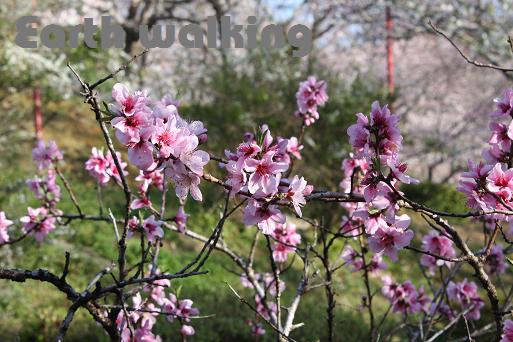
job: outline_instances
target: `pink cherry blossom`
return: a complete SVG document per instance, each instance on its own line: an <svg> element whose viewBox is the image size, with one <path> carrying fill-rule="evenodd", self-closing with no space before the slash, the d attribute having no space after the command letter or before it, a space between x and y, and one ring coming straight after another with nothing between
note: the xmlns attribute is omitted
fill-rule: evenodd
<svg viewBox="0 0 513 342"><path fill-rule="evenodd" d="M504 321L503 334L502 334L500 342L513 342L513 321L508 319Z"/></svg>
<svg viewBox="0 0 513 342"><path fill-rule="evenodd" d="M198 143L198 139L194 136L189 136L189 138L185 140L184 148L180 156L180 160L187 168L189 170L199 176L203 176L203 169L205 165L209 162L210 158L209 154L207 152L200 150L196 150Z"/></svg>
<svg viewBox="0 0 513 342"><path fill-rule="evenodd" d="M495 244L491 249L489 254L486 259L486 265L489 270L491 274L501 274L505 272L506 266L503 250L502 246L499 244Z"/></svg>
<svg viewBox="0 0 513 342"><path fill-rule="evenodd" d="M52 216L48 216L48 211L43 207L38 208L34 209L28 206L28 216L21 217L19 221L23 223L23 229L26 234L33 235L37 241L41 242L49 233L55 229L55 217Z"/></svg>
<svg viewBox="0 0 513 342"><path fill-rule="evenodd" d="M511 114L513 107L513 91L512 89L508 89L506 90L505 90L502 98L503 99L499 98L494 99L495 104L496 102L497 110L491 113L490 116L493 118L500 118L505 116L512 115Z"/></svg>
<svg viewBox="0 0 513 342"><path fill-rule="evenodd" d="M185 130L177 127L175 117L172 117L166 122L160 119L156 119L156 124L150 141L159 149L159 157L166 159L172 156L178 158L186 146L189 135Z"/></svg>
<svg viewBox="0 0 513 342"><path fill-rule="evenodd" d="M405 163L396 163L398 162L393 160L389 159L388 158L387 163L387 164L390 168L390 172L392 176L401 182L405 184L418 184L420 181L405 174L405 173L407 169L407 164Z"/></svg>
<svg viewBox="0 0 513 342"><path fill-rule="evenodd" d="M484 191L479 184L485 184L488 182L487 178L493 167L492 165L486 165L482 163L476 164L469 159L468 164L469 171L462 173L457 189L459 191L466 195L469 208L473 210L482 210L495 209L497 202L493 195Z"/></svg>
<svg viewBox="0 0 513 342"><path fill-rule="evenodd" d="M401 284L395 282L388 276L382 278L384 285L382 289L383 295L389 299L392 304L393 312L399 312L403 314L408 314L417 313L423 311L427 313L431 300L425 296L425 293L423 288L416 289L416 288L409 279Z"/></svg>
<svg viewBox="0 0 513 342"><path fill-rule="evenodd" d="M298 140L296 137L292 137L288 139L287 148L286 147L287 153L288 153L294 156L295 158L300 159L301 159L301 155L300 151L305 147L302 145L300 145Z"/></svg>
<svg viewBox="0 0 513 342"><path fill-rule="evenodd" d="M289 223L284 224L278 224L275 228L271 235L278 242L273 245L273 257L276 262L284 262L287 260L288 254L295 251L294 247L298 245L301 240L301 236L296 231L296 225Z"/></svg>
<svg viewBox="0 0 513 342"><path fill-rule="evenodd" d="M465 310L471 306L474 307L468 312L467 317L476 320L480 319L480 309L484 306L484 302L479 296L477 292L477 285L473 282L468 282L466 278L463 281L456 283L452 281L448 283L447 290L448 299L460 305L461 311Z"/></svg>
<svg viewBox="0 0 513 342"><path fill-rule="evenodd" d="M422 241L423 249L433 254L438 255L442 257L449 258L453 258L457 255L454 249L452 241L447 237L435 231L432 231L423 237ZM420 261L422 265L428 267L431 273L433 273L436 267L440 267L446 265L447 267L451 267L452 263L448 261L442 259L438 259L430 255L423 255Z"/></svg>
<svg viewBox="0 0 513 342"><path fill-rule="evenodd" d="M257 225L260 230L265 234L272 234L276 228L277 225L285 223L285 218L283 214L278 210L276 206L270 205L262 205L256 201L252 200L247 204L244 210L244 214L243 219L245 225Z"/></svg>
<svg viewBox="0 0 513 342"><path fill-rule="evenodd" d="M129 145L128 153L128 157L129 161L140 169L144 171L149 169L153 165L154 161L153 150L153 146L149 141L140 140L139 142Z"/></svg>
<svg viewBox="0 0 513 342"><path fill-rule="evenodd" d="M148 101L147 93L139 91L132 93L130 91L124 84L118 83L113 86L112 92L112 96L116 103L110 106L110 110L119 116L124 116L129 117L135 115L136 113L149 111L149 109L146 105Z"/></svg>
<svg viewBox="0 0 513 342"><path fill-rule="evenodd" d="M507 169L506 166L498 162L493 168L489 174L487 178L487 186L488 190L497 195L504 200L507 201L511 200L513 193L513 169Z"/></svg>
<svg viewBox="0 0 513 342"><path fill-rule="evenodd" d="M85 168L90 174L90 175L96 179L100 185L104 185L108 183L112 176L118 183L121 183L121 178L115 163L114 159L109 151L104 155L103 151L99 150L94 146L91 151L91 155L89 159L85 162ZM121 154L118 152L115 153L120 164L123 175L127 175L127 171L125 169L127 165L121 159Z"/></svg>
<svg viewBox="0 0 513 342"><path fill-rule="evenodd" d="M375 254L371 259L367 265L367 269L369 273L374 275L380 273L378 272L387 268L387 263L383 262L383 258L381 254Z"/></svg>
<svg viewBox="0 0 513 342"><path fill-rule="evenodd" d="M135 216L131 216L133 217L128 220L128 237L131 237L138 233L140 224L139 219Z"/></svg>
<svg viewBox="0 0 513 342"><path fill-rule="evenodd" d="M154 215L151 215L151 216L147 218L143 221L142 226L144 232L148 240L153 243L155 242L157 238L161 239L164 235L164 232L161 226L162 226L163 222L155 219Z"/></svg>
<svg viewBox="0 0 513 342"><path fill-rule="evenodd" d="M177 197L181 199L185 199L188 195L190 193L193 198L198 201L202 201L202 194L199 188L200 181L200 177L196 174L192 172L188 171L184 164L179 161L176 161L168 164L170 166L165 168L165 176L170 178L174 181L176 186L175 190Z"/></svg>
<svg viewBox="0 0 513 342"><path fill-rule="evenodd" d="M397 251L402 249L408 245L413 237L413 231L406 229L410 222L408 215L397 216L393 226L383 227L378 228L375 234L368 238L369 248L376 253L383 253L395 261L397 260Z"/></svg>
<svg viewBox="0 0 513 342"><path fill-rule="evenodd" d="M29 189L34 195L38 199L49 205L50 207L54 207L60 200L61 194L61 190L59 186L56 181L56 174L54 170L48 168L46 177L42 178L36 176L35 178L27 180L26 183Z"/></svg>
<svg viewBox="0 0 513 342"><path fill-rule="evenodd" d="M225 168L228 174L228 178L226 184L231 187L232 195L240 191L246 187L247 181L247 173L243 170L244 164L243 162L233 161L235 160L231 160L226 164Z"/></svg>
<svg viewBox="0 0 513 342"><path fill-rule="evenodd" d="M123 116L115 117L111 122L112 125L116 130L115 134L118 139L123 145L136 144L142 140L148 139L153 134L152 119L149 113L145 112L138 112L131 116L127 117Z"/></svg>
<svg viewBox="0 0 513 342"><path fill-rule="evenodd" d="M299 178L296 174L290 183L289 188L286 195L286 199L292 203L295 210L298 216L300 217L302 216L301 207L306 204L305 194L309 194L312 190L309 188L307 188L307 183L304 177Z"/></svg>
<svg viewBox="0 0 513 342"><path fill-rule="evenodd" d="M107 183L110 179L110 174L107 170L110 168L110 164L108 160L103 156L103 151L99 150L94 146L91 151L91 155L89 159L85 162L85 169L89 172L92 177L96 178L99 184L103 185Z"/></svg>
<svg viewBox="0 0 513 342"><path fill-rule="evenodd" d="M136 181L143 182L144 187L146 188L150 185L154 185L158 190L163 191L164 187L164 176L162 171L157 169L156 170L147 172L141 170L139 174L135 179Z"/></svg>
<svg viewBox="0 0 513 342"><path fill-rule="evenodd" d="M145 208L150 208L152 207L152 203L148 196L147 195L147 187L148 186L143 183L139 188L139 197L136 197L132 202L129 208L133 210Z"/></svg>
<svg viewBox="0 0 513 342"><path fill-rule="evenodd" d="M351 272L356 272L362 269L363 267L363 260L358 252L355 250L350 246L346 246L343 250L341 256L345 263L345 266L349 267L350 265L351 269Z"/></svg>
<svg viewBox="0 0 513 342"><path fill-rule="evenodd" d="M288 164L280 162L273 161L274 152L268 152L259 160L251 158L246 160L246 165L245 170L251 174L248 181L248 190L253 194L260 190L267 196L276 192L279 184L280 174L288 169Z"/></svg>
<svg viewBox="0 0 513 342"><path fill-rule="evenodd" d="M13 221L7 219L4 211L0 211L0 244L4 243L9 241L8 228L10 226L13 224Z"/></svg>
<svg viewBox="0 0 513 342"><path fill-rule="evenodd" d="M64 159L61 152L54 141L49 141L47 147L43 140L39 140L36 147L32 151L32 156L34 161L40 170L42 169L50 167L52 163Z"/></svg>

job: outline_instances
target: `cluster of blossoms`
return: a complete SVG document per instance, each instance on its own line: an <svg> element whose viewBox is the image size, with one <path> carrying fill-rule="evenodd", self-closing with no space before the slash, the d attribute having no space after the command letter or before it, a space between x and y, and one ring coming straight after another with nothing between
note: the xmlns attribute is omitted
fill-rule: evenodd
<svg viewBox="0 0 513 342"><path fill-rule="evenodd" d="M385 275L382 279L383 283L382 294L391 302L392 306L393 312L399 312L403 314L410 314L417 313L422 311L427 313L431 304L431 299L426 296L423 287L421 287L417 290L415 286L410 281L406 281L401 284L393 281L391 277Z"/></svg>
<svg viewBox="0 0 513 342"><path fill-rule="evenodd" d="M199 310L193 306L193 301L189 299L178 300L175 294L171 293L166 295L165 289L170 287L170 281L166 279L153 281L153 283L144 287L144 292L148 293L147 297L143 299L140 292L136 293L132 298L132 306L127 308L128 318L125 314L125 310L121 310L118 315L116 321L123 342L133 341L156 342L162 341L161 337L157 335L152 331L157 321L157 315L165 315L166 319L170 322L177 320L181 323L180 333L184 336L191 336L195 334L195 329L189 324L191 317L199 315ZM159 274L158 269L155 274Z"/></svg>
<svg viewBox="0 0 513 342"><path fill-rule="evenodd" d="M274 203L279 202L285 204L292 204L298 216L302 215L301 208L306 202L305 196L310 194L313 190L312 186L307 184L306 180L302 177L294 176L291 180L282 176L288 170L291 162L291 156L297 157L300 149L297 140L284 139L279 137L275 140L272 136L267 126L263 124L258 137L246 132L244 142L240 144L235 152L225 151L228 161L219 165L225 168L228 174L225 184L229 187L231 194L239 194L250 198L244 210L244 225L256 225L265 234L273 234L278 224L285 224L285 217Z"/></svg>
<svg viewBox="0 0 513 342"><path fill-rule="evenodd" d="M115 130L115 134L119 141L128 148L128 160L142 171L162 170L165 177L170 179L174 182L176 195L183 200L190 193L195 200L202 201L202 195L198 186L205 166L210 158L207 152L197 149L199 145L207 140L206 130L201 122L197 121L189 123L180 117L177 109L178 103L166 95L159 101L152 101L146 91L138 91L131 93L125 85L117 83L113 88L112 93L115 103L109 107L114 116L111 122Z"/></svg>
<svg viewBox="0 0 513 342"><path fill-rule="evenodd" d="M433 254L439 256L443 257L447 259L453 258L457 255L453 247L453 242L448 237L437 232L433 230L424 236L422 240L422 245L424 250ZM444 266L451 267L452 263L449 261L434 257L430 255L424 254L421 258L420 262L423 266L427 267L430 273L433 274L436 268Z"/></svg>
<svg viewBox="0 0 513 342"><path fill-rule="evenodd" d="M389 257L393 260L397 260L397 252L407 246L413 238L413 232L409 229L410 219L406 214L396 215L399 208L397 202L399 198L397 187L400 183L414 184L419 182L405 174L407 165L398 160L398 154L402 145L402 137L398 128L399 116L392 114L387 106L381 107L378 102L373 102L369 117L361 113L357 114L357 123L348 128L349 140L354 149L354 153L341 164L345 175L341 185L345 192L364 196L365 203L349 203L343 205L348 212L348 216L343 217L342 233L355 236L359 234L359 227L363 226L368 237L370 251L383 254Z"/></svg>
<svg viewBox="0 0 513 342"><path fill-rule="evenodd" d="M342 250L341 257L344 261L344 265L351 268L351 272L357 272L363 269L364 265L364 260L361 254L354 249L348 245ZM373 275L380 273L378 272L387 268L386 262L384 262L381 254L375 254L368 263L366 267L368 272Z"/></svg>
<svg viewBox="0 0 513 342"><path fill-rule="evenodd" d="M60 200L61 194L60 186L56 182L56 171L52 168L54 164L63 159L63 157L55 142L51 141L46 145L44 141L38 141L37 145L32 152L33 159L39 170L44 170L46 173L44 177L37 176L27 181L27 186L34 196L42 202L41 208L27 208L28 215L21 217L19 221L23 224L22 231L26 234L34 236L37 241L41 241L52 231L56 228L56 217L63 214L56 206Z"/></svg>
<svg viewBox="0 0 513 342"><path fill-rule="evenodd" d="M281 263L286 261L289 253L293 253L296 249L295 247L301 242L301 235L296 232L296 225L289 223L283 224L278 224L271 235L277 242L273 245L273 257L275 261Z"/></svg>
<svg viewBox="0 0 513 342"><path fill-rule="evenodd" d="M466 316L477 321L480 317L480 309L484 306L484 302L479 296L477 289L477 285L473 282L469 282L465 279L458 283L453 282L449 282L447 289L447 293L449 300L459 305L461 312L465 310L470 309Z"/></svg>
<svg viewBox="0 0 513 342"><path fill-rule="evenodd" d="M303 119L304 125L309 126L319 119L319 114L317 108L319 106L324 106L324 105L328 99L327 90L327 85L326 81L317 81L314 76L310 76L307 80L300 83L296 96L298 110L294 114L295 116Z"/></svg>
<svg viewBox="0 0 513 342"><path fill-rule="evenodd" d="M513 156L511 152L513 140L513 90L509 89L505 91L502 99L495 99L497 110L490 114L491 120L490 126L491 136L488 142L490 146L482 152L484 160L477 164L469 160L468 165L470 171L462 173L458 188L459 191L466 195L468 205L471 210L491 212L505 210L511 210L513 207L513 170L512 166ZM494 213L486 216L486 218L496 220L507 220L510 224L510 231L508 234L512 232L513 225L511 221L511 216L507 216L499 213Z"/></svg>
<svg viewBox="0 0 513 342"><path fill-rule="evenodd" d="M280 279L277 286L273 275L268 273L262 274L256 273L254 278L258 286L263 289L264 293L262 297L257 291L255 297L256 310L264 319L269 320L277 311L276 302L274 299L277 295L277 287L280 294L285 290L285 283ZM254 335L261 335L265 334L265 330L259 323L251 321L247 321ZM246 288L255 289L253 284L244 274L240 278L242 285Z"/></svg>
<svg viewBox="0 0 513 342"><path fill-rule="evenodd" d="M97 180L98 184L103 186L107 184L112 177L119 185L121 183L121 179L117 168L115 164L114 160L110 151L104 155L103 151L93 147L91 151L91 155L89 159L85 162L85 169L89 172L91 176ZM121 155L117 152L116 154L122 170L123 174L126 175L127 173L125 170L127 164L121 161Z"/></svg>

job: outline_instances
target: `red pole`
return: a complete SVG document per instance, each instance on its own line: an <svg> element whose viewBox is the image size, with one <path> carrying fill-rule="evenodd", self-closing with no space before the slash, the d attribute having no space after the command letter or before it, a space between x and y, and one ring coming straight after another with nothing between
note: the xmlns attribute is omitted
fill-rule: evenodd
<svg viewBox="0 0 513 342"><path fill-rule="evenodd" d="M33 90L34 112L34 123L35 133L36 137L38 140L42 138L42 134L43 124L41 106L41 97L40 88L37 84Z"/></svg>
<svg viewBox="0 0 513 342"><path fill-rule="evenodd" d="M389 97L393 97L394 93L394 77L393 79L394 74L393 53L393 39L392 35L393 23L390 7L388 5L386 8L386 42L387 64L387 79L388 91Z"/></svg>

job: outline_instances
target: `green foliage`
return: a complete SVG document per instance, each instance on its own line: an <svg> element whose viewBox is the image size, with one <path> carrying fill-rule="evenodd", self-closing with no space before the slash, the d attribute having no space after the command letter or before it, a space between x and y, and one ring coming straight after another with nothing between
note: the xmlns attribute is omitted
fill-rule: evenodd
<svg viewBox="0 0 513 342"><path fill-rule="evenodd" d="M465 197L462 193L458 192L453 184L439 184L427 182L423 182L416 185L403 185L401 189L407 197L417 202L438 210L459 213L464 212L468 210L465 203Z"/></svg>

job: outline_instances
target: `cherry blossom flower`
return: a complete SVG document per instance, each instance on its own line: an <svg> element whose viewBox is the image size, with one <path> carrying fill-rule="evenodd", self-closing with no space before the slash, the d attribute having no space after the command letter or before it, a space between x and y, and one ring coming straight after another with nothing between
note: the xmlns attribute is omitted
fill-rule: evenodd
<svg viewBox="0 0 513 342"><path fill-rule="evenodd" d="M128 234L127 232L128 237L132 237L133 236L137 233L139 232L140 223L138 218L135 216L131 216L133 217L128 220Z"/></svg>
<svg viewBox="0 0 513 342"><path fill-rule="evenodd" d="M368 146L370 136L369 123L369 118L362 113L356 114L357 118L357 123L352 125L347 129L347 133L349 137L349 142L354 148L358 149L362 149Z"/></svg>
<svg viewBox="0 0 513 342"><path fill-rule="evenodd" d="M141 170L139 174L135 179L136 181L143 182L144 187L147 188L151 185L154 185L158 190L163 191L164 187L164 176L162 171L158 169L156 169L156 170L148 172L143 171Z"/></svg>
<svg viewBox="0 0 513 342"><path fill-rule="evenodd" d="M376 253L383 253L395 261L397 260L397 251L402 249L408 245L413 237L413 231L407 229L411 220L407 215L396 216L396 218L393 226L383 227L378 228L375 234L369 237L369 248Z"/></svg>
<svg viewBox="0 0 513 342"><path fill-rule="evenodd" d="M247 181L247 173L243 170L244 164L243 162L233 161L235 160L229 160L225 167L228 174L228 178L226 184L231 187L232 194L237 193L246 187Z"/></svg>
<svg viewBox="0 0 513 342"><path fill-rule="evenodd" d="M10 226L13 224L13 221L7 219L7 218L4 211L0 211L0 244L5 243L9 241L8 228Z"/></svg>
<svg viewBox="0 0 513 342"><path fill-rule="evenodd" d="M406 172L407 168L407 164L405 163L397 163L397 161L394 161L388 158L387 163L387 164L390 168L390 172L393 177L405 184L418 184L420 181L405 174L404 172Z"/></svg>
<svg viewBox="0 0 513 342"><path fill-rule="evenodd" d="M486 184L488 176L493 167L492 165L487 165L482 163L476 164L469 159L468 164L469 171L462 173L458 185L457 190L461 192L467 196L467 205L473 210L481 210L494 209L497 203L497 201L492 194L483 191L478 184Z"/></svg>
<svg viewBox="0 0 513 342"><path fill-rule="evenodd" d="M164 232L161 226L164 222L157 220L155 220L154 215L151 215L151 216L145 219L142 224L142 227L148 240L153 243L155 242L157 238L161 239L164 235Z"/></svg>
<svg viewBox="0 0 513 342"><path fill-rule="evenodd" d="M299 217L302 217L301 207L305 205L306 203L305 195L312 193L312 188L307 186L306 180L302 177L300 178L296 175L291 181L286 195L286 199L290 201L293 205L296 212Z"/></svg>
<svg viewBox="0 0 513 342"><path fill-rule="evenodd" d="M296 137L292 137L288 139L288 141L286 149L287 153L288 153L294 156L295 158L300 159L301 159L301 155L300 151L305 147L303 145L299 145L299 142L297 138Z"/></svg>
<svg viewBox="0 0 513 342"><path fill-rule="evenodd" d="M408 314L417 313L423 311L427 313L431 300L425 296L424 288L415 289L417 288L408 280L402 283L402 284L394 282L389 276L382 277L383 285L382 292L385 297L389 299L392 304L393 312L399 312L403 314Z"/></svg>
<svg viewBox="0 0 513 342"><path fill-rule="evenodd" d="M273 247L273 257L276 262L284 262L287 260L288 254L295 251L295 247L299 244L301 240L301 236L296 232L296 225L289 223L283 224L278 224L274 230L271 235L277 242Z"/></svg>
<svg viewBox="0 0 513 342"><path fill-rule="evenodd" d="M159 119L156 120L156 124L151 138L151 142L156 145L159 151L159 157L167 159L171 156L177 158L180 156L186 145L189 134L182 129L176 127L176 117L172 117L166 122Z"/></svg>
<svg viewBox="0 0 513 342"><path fill-rule="evenodd" d="M342 252L341 257L345 262L345 266L350 266L351 268L351 272L356 272L362 269L363 267L363 260L358 252L348 245L344 248Z"/></svg>
<svg viewBox="0 0 513 342"><path fill-rule="evenodd" d="M110 179L110 175L108 171L107 171L110 167L109 161L103 156L103 151L99 150L94 146L91 151L91 155L89 159L85 162L85 169L89 172L92 177L96 178L99 184L103 185L107 183Z"/></svg>
<svg viewBox="0 0 513 342"><path fill-rule="evenodd" d="M198 140L195 136L191 136L185 142L184 149L180 155L180 160L187 168L195 174L199 176L203 176L203 169L205 165L209 162L210 158L209 154L207 152L200 150L196 150L198 144Z"/></svg>
<svg viewBox="0 0 513 342"><path fill-rule="evenodd" d="M454 249L452 241L447 237L435 231L431 231L423 237L422 242L423 247L426 251L439 256L446 258L453 258L457 255ZM430 255L423 255L420 260L422 265L428 267L429 271L433 274L435 268L444 266L451 267L452 263L448 261L441 259L436 258Z"/></svg>
<svg viewBox="0 0 513 342"><path fill-rule="evenodd" d="M128 152L128 158L130 162L140 169L144 171L149 169L154 163L153 149L153 145L148 141L142 139L138 142L129 145Z"/></svg>
<svg viewBox="0 0 513 342"><path fill-rule="evenodd" d="M187 197L189 192L193 198L198 201L202 201L202 194L199 188L200 181L200 177L196 174L187 170L184 164L178 161L168 164L169 166L165 168L165 176L170 178L174 181L176 186L175 190L177 197L183 200Z"/></svg>
<svg viewBox="0 0 513 342"><path fill-rule="evenodd" d="M131 93L129 89L125 85L120 83L116 83L113 87L112 92L112 96L116 103L116 104L110 106L110 110L114 113L119 116L124 116L129 117L133 116L138 113L143 112L147 112L150 110L146 105L149 101L147 92L143 91L136 91L135 93Z"/></svg>
<svg viewBox="0 0 513 342"><path fill-rule="evenodd" d="M21 217L19 221L23 223L23 231L27 234L33 235L38 242L41 242L49 233L55 229L55 217L51 216L48 216L48 212L46 208L42 207L34 209L28 206L28 216Z"/></svg>
<svg viewBox="0 0 513 342"><path fill-rule="evenodd" d="M280 162L274 162L273 160L274 152L268 152L259 160L251 158L247 159L245 170L251 174L248 181L248 190L253 194L260 190L266 195L269 195L277 192L280 176L279 178L280 173L286 171L288 168L288 164Z"/></svg>
<svg viewBox="0 0 513 342"><path fill-rule="evenodd" d="M508 319L504 321L503 334L502 334L500 342L513 342L513 321Z"/></svg>
<svg viewBox="0 0 513 342"><path fill-rule="evenodd" d="M151 137L154 129L152 126L152 119L149 112L138 112L131 116L128 117L124 116L115 117L111 122L112 125L116 130L115 134L118 139L123 145L136 144Z"/></svg>
<svg viewBox="0 0 513 342"><path fill-rule="evenodd" d="M36 198L43 201L51 207L55 206L60 200L61 194L60 186L56 183L56 174L54 170L48 168L46 177L42 178L36 176L35 178L27 180L26 184L31 192L33 193Z"/></svg>
<svg viewBox="0 0 513 342"><path fill-rule="evenodd" d="M468 312L467 317L476 320L480 319L480 309L484 306L484 302L479 296L477 292L477 285L473 282L468 282L466 278L463 281L456 283L452 281L448 283L447 289L447 293L449 300L458 303L462 311L467 309L472 306L472 309Z"/></svg>
<svg viewBox="0 0 513 342"><path fill-rule="evenodd" d="M252 225L256 224L261 231L265 234L272 234L276 228L277 225L285 223L285 218L283 214L278 210L276 206L272 205L260 205L257 201L251 200L247 205L244 210L243 221L245 225Z"/></svg>
<svg viewBox="0 0 513 342"><path fill-rule="evenodd" d="M44 169L49 167L53 164L51 163L64 159L61 152L54 141L49 141L47 147L43 140L39 140L36 147L32 151L32 156L34 161L39 169Z"/></svg>
<svg viewBox="0 0 513 342"><path fill-rule="evenodd" d="M506 90L505 90L502 98L503 99L499 98L494 99L495 104L496 102L497 110L491 113L490 116L495 119L510 115L512 111L513 107L513 91L512 89L508 89Z"/></svg>
<svg viewBox="0 0 513 342"><path fill-rule="evenodd" d="M512 197L513 193L513 169L507 169L506 166L498 162L493 168L489 174L487 178L487 186L488 190L497 195L505 201L510 201Z"/></svg>
<svg viewBox="0 0 513 342"><path fill-rule="evenodd" d="M147 195L147 185L143 183L139 188L139 197L135 198L132 202L129 208L133 210L145 208L150 208L152 207L152 203Z"/></svg>
<svg viewBox="0 0 513 342"><path fill-rule="evenodd" d="M387 264L384 262L381 254L375 254L371 259L367 265L367 269L369 273L374 275L380 273L378 272L387 268Z"/></svg>
<svg viewBox="0 0 513 342"><path fill-rule="evenodd" d="M506 266L505 260L502 246L499 244L495 244L491 249L489 254L486 259L486 265L489 270L491 274L501 274L505 272Z"/></svg>

